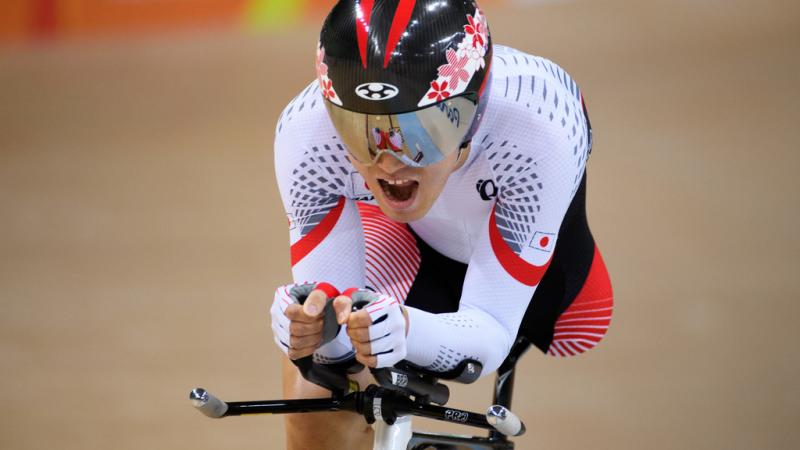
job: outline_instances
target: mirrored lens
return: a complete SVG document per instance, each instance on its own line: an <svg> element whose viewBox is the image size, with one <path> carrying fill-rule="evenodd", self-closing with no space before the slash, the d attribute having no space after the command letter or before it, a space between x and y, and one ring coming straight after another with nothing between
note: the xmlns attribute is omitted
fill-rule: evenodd
<svg viewBox="0 0 800 450"><path fill-rule="evenodd" d="M433 164L445 158L458 150L471 125L477 109L476 102L465 96L460 96L417 111L393 115L370 115L346 110L326 101L325 103L334 126L351 155L360 163L368 165L373 164L381 154L388 153L408 165L418 167Z"/></svg>

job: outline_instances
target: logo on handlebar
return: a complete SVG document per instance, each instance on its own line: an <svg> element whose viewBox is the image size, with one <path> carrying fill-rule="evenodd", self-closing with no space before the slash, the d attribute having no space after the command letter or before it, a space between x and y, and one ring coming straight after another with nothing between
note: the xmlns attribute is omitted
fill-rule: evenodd
<svg viewBox="0 0 800 450"><path fill-rule="evenodd" d="M392 380L392 384L393 384L399 387L406 387L408 384L408 379L407 375L401 373L393 372L391 374Z"/></svg>
<svg viewBox="0 0 800 450"><path fill-rule="evenodd" d="M468 419L468 413L464 411L459 411L455 410L447 409L444 415L445 420L462 423L466 423Z"/></svg>

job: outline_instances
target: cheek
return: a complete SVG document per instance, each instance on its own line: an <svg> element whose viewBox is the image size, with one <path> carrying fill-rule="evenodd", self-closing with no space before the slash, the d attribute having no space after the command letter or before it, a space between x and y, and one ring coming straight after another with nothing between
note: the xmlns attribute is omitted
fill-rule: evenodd
<svg viewBox="0 0 800 450"><path fill-rule="evenodd" d="M362 165L355 162L351 164L367 183L371 183L371 181L375 179L374 178L367 167Z"/></svg>
<svg viewBox="0 0 800 450"><path fill-rule="evenodd" d="M436 200L443 190L446 184L448 178L446 172L439 173L437 172L428 174L426 182L424 184L423 195L432 202Z"/></svg>

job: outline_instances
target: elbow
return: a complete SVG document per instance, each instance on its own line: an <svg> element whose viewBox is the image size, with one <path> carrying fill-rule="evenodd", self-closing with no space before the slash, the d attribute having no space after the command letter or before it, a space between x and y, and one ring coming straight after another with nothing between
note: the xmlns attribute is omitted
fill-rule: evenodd
<svg viewBox="0 0 800 450"><path fill-rule="evenodd" d="M498 322L487 335L485 340L487 347L484 351L485 357L481 374L482 377L492 374L499 368L509 354L517 337L511 333Z"/></svg>

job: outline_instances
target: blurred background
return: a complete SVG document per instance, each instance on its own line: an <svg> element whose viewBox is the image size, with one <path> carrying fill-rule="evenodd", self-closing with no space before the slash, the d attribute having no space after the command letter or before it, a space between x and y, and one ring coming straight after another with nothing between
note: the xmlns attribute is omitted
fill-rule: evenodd
<svg viewBox="0 0 800 450"><path fill-rule="evenodd" d="M186 398L191 387L202 386L229 400L280 398L279 354L272 341L268 313L274 287L290 280L287 232L271 163L273 130L281 110L313 77L314 45L329 0L3 0L0 4L0 373L3 406L0 410L0 449L282 448L284 441L281 418L271 415L210 421L194 411ZM800 361L799 355L800 243L797 230L800 159L796 137L800 115L800 2L775 0L602 0L542 1L482 0L496 42L555 60L582 85L595 130L595 147L589 166L589 217L614 282L616 306L610 333L597 349L576 358L558 359L531 352L522 361L513 409L528 422L528 434L517 441L519 449L799 449ZM451 405L479 410L490 402L490 376L473 386L456 386ZM418 428L454 429L418 419Z"/></svg>

